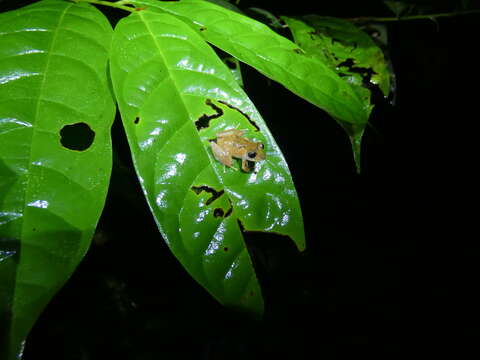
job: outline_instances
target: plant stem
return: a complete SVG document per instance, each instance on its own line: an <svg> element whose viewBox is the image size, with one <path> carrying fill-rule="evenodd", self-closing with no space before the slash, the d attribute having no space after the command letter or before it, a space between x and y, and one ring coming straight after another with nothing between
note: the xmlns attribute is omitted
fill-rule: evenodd
<svg viewBox="0 0 480 360"><path fill-rule="evenodd" d="M442 17L449 17L479 13L480 13L480 9L475 9L471 10L461 11L455 12L443 13L429 14L413 15L409 16L391 17L360 17L344 19L353 22L387 22L404 21L419 20L430 19L434 19Z"/></svg>
<svg viewBox="0 0 480 360"><path fill-rule="evenodd" d="M128 6L124 5L124 4L129 2L124 0L122 1L112 2L108 1L98 0L69 0L76 3L83 2L94 4L107 6L131 12L135 11L135 8Z"/></svg>

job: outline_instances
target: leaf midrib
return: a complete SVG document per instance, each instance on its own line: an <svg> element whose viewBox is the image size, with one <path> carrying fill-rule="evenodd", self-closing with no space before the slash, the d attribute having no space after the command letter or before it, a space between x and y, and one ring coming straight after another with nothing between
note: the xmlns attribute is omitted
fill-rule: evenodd
<svg viewBox="0 0 480 360"><path fill-rule="evenodd" d="M162 48L148 23L142 14L143 10L137 13L142 19L145 25L155 44L164 64L166 65L169 63L164 56ZM168 70L168 75L172 82L174 86L175 90L179 97L186 114L190 115L190 113L188 110L188 107L184 100L184 96L183 96L177 83L174 76L172 76L173 71L167 65L166 67ZM207 151L203 145L202 148L206 158L209 159L207 166L211 164ZM176 129L175 133L176 132L185 126L190 119L189 115L188 120L186 120L180 127ZM220 183L224 186L222 179L216 172L213 166L212 167L216 174L218 179ZM169 142L165 142L159 150L160 152L167 143ZM193 126L193 123L190 125Z"/></svg>
<svg viewBox="0 0 480 360"><path fill-rule="evenodd" d="M162 48L147 21L141 11L138 13L153 40L163 62L168 70L168 75L182 104L186 114L190 114L190 113L182 95L183 94L179 89L179 87L175 80L175 78L172 74L174 71L166 65L169 64L164 56ZM201 147L207 160L206 165L198 172L185 192L185 198L188 194L189 188L193 185L203 171L210 166L215 174L217 179L223 188L226 188L222 178L217 172L211 161L206 149L203 143ZM179 128L178 127L172 137L190 121L190 116ZM245 244L243 248L234 258L235 259L232 264L236 261L241 254L243 250L246 250ZM182 205L177 215L178 219L184 209L184 205ZM225 220L225 218L217 227L214 232L214 234ZM159 151L164 148L164 146L170 142L170 140L163 144ZM204 276L205 281L210 282L204 271ZM254 271L251 276L256 278ZM227 274L230 269L231 265L226 271ZM204 264L201 262L203 269ZM190 126L194 126L192 122ZM167 238L166 234L162 234ZM248 283L244 286L248 287ZM228 192L226 192L227 197Z"/></svg>

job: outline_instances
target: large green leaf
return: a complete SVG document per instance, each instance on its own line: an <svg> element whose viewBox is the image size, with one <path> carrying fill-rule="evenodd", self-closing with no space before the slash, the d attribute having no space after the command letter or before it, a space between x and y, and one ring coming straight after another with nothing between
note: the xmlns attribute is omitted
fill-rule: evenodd
<svg viewBox="0 0 480 360"><path fill-rule="evenodd" d="M325 63L306 55L304 50L290 40L277 34L264 24L243 15L207 1L191 0L169 1L143 0L131 0L134 5L172 14L186 21L209 42L242 61L252 66L270 78L280 83L296 94L306 99L326 111L338 121L356 125L366 124L372 108L368 97L369 93L360 91L345 81Z"/></svg>
<svg viewBox="0 0 480 360"><path fill-rule="evenodd" d="M87 4L79 5L63 1L46 0L18 10L0 14L0 346L2 359L17 358L24 340L37 317L53 295L64 284L83 256L89 245L105 200L111 169L111 141L109 132L115 109L112 95L107 79L107 65L112 29L105 17L93 7Z"/></svg>
<svg viewBox="0 0 480 360"><path fill-rule="evenodd" d="M370 102L370 92L368 88L376 84L386 97L390 90L390 73L382 51L368 35L350 22L337 18L310 15L297 18L282 16L292 33L296 43L305 51L305 55L327 65L335 72L357 92L359 97L366 103ZM350 137L357 170L360 171L360 162L361 140L367 123L353 124L337 119Z"/></svg>
<svg viewBox="0 0 480 360"><path fill-rule="evenodd" d="M145 10L136 12L121 20L115 29L112 46L111 63L112 81L131 149L136 170L149 205L165 240L175 255L192 276L223 304L259 313L263 311L263 300L255 273L241 231L268 231L290 236L301 250L305 247L302 217L296 192L285 160L259 114L228 69L204 40L185 23L170 15ZM251 173L225 167L213 157L209 140L215 139L218 132L231 128L245 129L247 138L265 143L266 161L257 162Z"/></svg>

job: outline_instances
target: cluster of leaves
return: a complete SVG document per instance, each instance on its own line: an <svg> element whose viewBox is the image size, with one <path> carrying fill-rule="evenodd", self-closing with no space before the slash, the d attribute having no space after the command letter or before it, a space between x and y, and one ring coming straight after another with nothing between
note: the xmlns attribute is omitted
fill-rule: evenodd
<svg viewBox="0 0 480 360"><path fill-rule="evenodd" d="M4 359L16 358L32 325L50 299L67 280L87 251L105 202L111 171L111 143L110 130L118 104L139 181L162 236L186 270L222 304L258 313L263 312L263 301L258 281L243 239L244 231L273 232L289 236L301 251L305 246L303 222L298 199L287 164L261 116L243 90L239 62L246 63L331 115L349 133L358 165L360 142L372 108L370 87L377 86L387 97L390 87L390 75L381 51L367 35L346 21L318 16L270 18L277 24L286 23L293 34L294 42L280 35L266 25L243 14L231 4L196 0L169 1L137 0L112 2L88 0L42 0L27 7L0 14L0 345ZM219 132L231 128L245 129L247 139L265 144L266 160L255 163L251 172L228 170L214 158L210 144ZM128 13L113 29L107 18L92 3L112 6ZM225 65L209 44L213 45L232 56Z"/></svg>

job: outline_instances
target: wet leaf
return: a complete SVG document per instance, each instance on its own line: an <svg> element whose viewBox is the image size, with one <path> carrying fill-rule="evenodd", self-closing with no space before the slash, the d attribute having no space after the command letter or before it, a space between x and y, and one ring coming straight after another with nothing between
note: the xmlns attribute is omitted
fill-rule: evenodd
<svg viewBox="0 0 480 360"><path fill-rule="evenodd" d="M296 94L302 97L326 111L333 117L341 121L353 124L366 124L372 108L369 101L365 101L365 94L341 79L336 72L326 64L305 54L304 50L288 39L277 34L267 26L262 23L243 15L205 1L185 0L175 1L133 0L134 5L147 7L149 9L172 14L187 22L195 29L209 42L243 62L252 66L268 77L280 83Z"/></svg>
<svg viewBox="0 0 480 360"><path fill-rule="evenodd" d="M2 359L17 359L21 351L21 345L39 314L51 298L70 276L88 248L105 200L111 168L110 128L114 115L114 104L107 80L107 62L112 30L110 24L100 12L90 5L77 5L63 1L48 0L17 10L0 14L0 346ZM77 130L77 137L71 135Z"/></svg>
<svg viewBox="0 0 480 360"><path fill-rule="evenodd" d="M259 114L227 68L203 39L185 23L170 15L145 10L134 13L120 21L115 29L111 57L111 73L115 91L138 177L160 231L172 251L192 276L223 304L258 313L263 312L263 301L259 286L241 231L268 231L290 236L301 251L304 247L303 223L296 192L285 160ZM216 139L217 133L230 128L244 129L246 139L265 144L266 160L255 163L254 169L248 172L239 171L240 160L233 160L237 170L227 168L214 158L210 141Z"/></svg>

